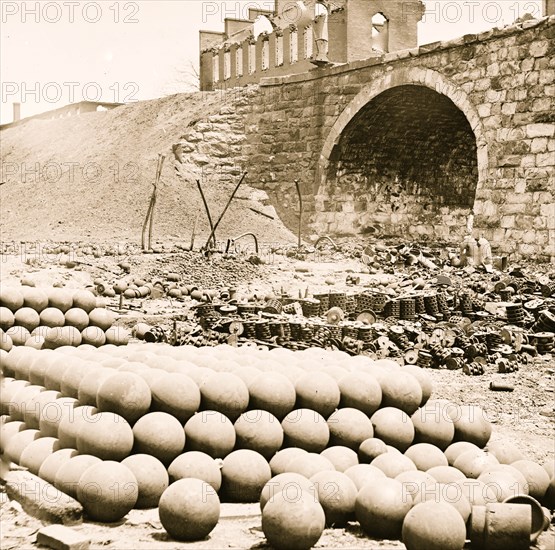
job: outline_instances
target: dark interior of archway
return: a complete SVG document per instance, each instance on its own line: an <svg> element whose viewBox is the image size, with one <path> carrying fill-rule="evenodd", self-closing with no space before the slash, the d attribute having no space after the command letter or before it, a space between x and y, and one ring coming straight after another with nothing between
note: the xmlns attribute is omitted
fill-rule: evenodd
<svg viewBox="0 0 555 550"><path fill-rule="evenodd" d="M443 206L469 208L473 205L478 178L476 138L466 117L448 97L424 86L407 85L393 88L377 96L356 115L346 128L331 155L327 177L329 195L339 197L342 193L357 196L364 195L368 202L387 203L392 212L404 209L410 214L424 211L430 213Z"/></svg>

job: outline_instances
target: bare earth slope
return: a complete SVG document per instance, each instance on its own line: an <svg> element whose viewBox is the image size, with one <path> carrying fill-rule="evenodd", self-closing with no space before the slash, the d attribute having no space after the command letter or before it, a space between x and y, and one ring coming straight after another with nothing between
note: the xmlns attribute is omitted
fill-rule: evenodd
<svg viewBox="0 0 555 550"><path fill-rule="evenodd" d="M196 185L191 177L187 182L175 175L172 146L189 127L220 111L221 99L218 93L200 93L180 94L154 100L129 104L110 111L89 113L67 118L51 120L31 120L21 125L3 130L0 135L0 160L2 164L0 194L0 240L77 240L100 241L112 239L128 239L139 242L155 175L158 153L167 154L155 212L154 239L189 242L196 215L200 211L197 232L207 236L208 224ZM253 230L261 240L270 235L273 241L290 242L296 240L277 218L273 220L252 211L251 207L275 216L274 209L265 205L264 195L247 186L241 188L218 230L220 241ZM217 219L234 187L232 183L223 184L214 177L205 177L202 181L213 218Z"/></svg>

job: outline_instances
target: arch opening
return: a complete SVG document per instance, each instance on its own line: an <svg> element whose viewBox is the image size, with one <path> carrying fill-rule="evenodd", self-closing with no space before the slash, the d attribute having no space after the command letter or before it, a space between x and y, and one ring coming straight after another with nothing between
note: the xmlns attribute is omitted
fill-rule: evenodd
<svg viewBox="0 0 555 550"><path fill-rule="evenodd" d="M344 129L328 158L324 183L319 196L328 232L351 234L370 232L385 235L427 235L446 239L464 234L468 217L473 208L479 177L477 139L466 116L449 98L425 86L407 84L388 89L377 95L361 108Z"/></svg>

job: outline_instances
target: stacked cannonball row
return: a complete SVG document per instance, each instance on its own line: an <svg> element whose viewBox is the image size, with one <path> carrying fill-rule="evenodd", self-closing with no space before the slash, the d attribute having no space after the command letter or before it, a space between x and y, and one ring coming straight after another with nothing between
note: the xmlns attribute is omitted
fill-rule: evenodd
<svg viewBox="0 0 555 550"><path fill-rule="evenodd" d="M269 543L276 548L311 548L319 539L325 527L340 527L355 518L369 538L402 538L408 548L463 549L472 508L522 493L554 505L555 483L552 472L526 458L515 445L500 445L490 442L492 428L480 407L455 405L443 400L431 400L432 385L426 372L413 364L402 367L390 360L373 361L363 356L351 357L342 352L314 349L298 352L282 349L262 350L252 346L201 348L145 344L120 347L105 345L97 349L87 345L46 350L23 347L0 353L5 382L1 396L2 439L7 457L78 499L91 519L106 522L117 521L135 507L159 507L161 523L172 537L179 540L197 540L208 536L219 520L220 501L261 502L262 528Z"/></svg>
<svg viewBox="0 0 555 550"><path fill-rule="evenodd" d="M0 291L0 349L8 351L14 346L28 346L38 349L54 349L61 346L77 346L81 344L89 344L93 346L100 346L106 343L121 345L127 344L130 334L122 327L113 327L116 316L106 308L97 306L97 299L91 291L51 287L41 288L26 286L19 287L3 287Z"/></svg>

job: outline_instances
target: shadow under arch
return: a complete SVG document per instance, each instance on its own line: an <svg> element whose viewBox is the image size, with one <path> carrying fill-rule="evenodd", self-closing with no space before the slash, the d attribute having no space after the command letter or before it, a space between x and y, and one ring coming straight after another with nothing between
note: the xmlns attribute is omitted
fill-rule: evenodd
<svg viewBox="0 0 555 550"><path fill-rule="evenodd" d="M473 212L476 193L483 187L488 171L488 149L480 117L464 90L452 84L436 71L423 68L410 68L393 71L365 86L342 112L329 132L321 152L314 187L316 201L320 203L315 221L329 224L324 229L333 233L363 233L366 226L380 225L386 233L413 232L418 225L420 234L428 234L431 227L442 226L435 231L436 236L446 237L464 234L467 216ZM391 199L391 208L386 204Z"/></svg>

